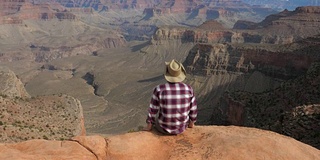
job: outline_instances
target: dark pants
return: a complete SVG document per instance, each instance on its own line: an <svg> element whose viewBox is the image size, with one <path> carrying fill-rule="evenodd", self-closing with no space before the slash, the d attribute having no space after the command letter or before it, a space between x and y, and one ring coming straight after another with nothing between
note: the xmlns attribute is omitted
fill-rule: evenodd
<svg viewBox="0 0 320 160"><path fill-rule="evenodd" d="M154 126L158 132L159 132L165 135L178 135L176 134L172 134L163 129L160 125L158 121L158 116L155 121L155 126Z"/></svg>
<svg viewBox="0 0 320 160"><path fill-rule="evenodd" d="M170 133L169 133L161 127L158 121L158 118L156 118L155 127L158 132L168 135L170 135Z"/></svg>

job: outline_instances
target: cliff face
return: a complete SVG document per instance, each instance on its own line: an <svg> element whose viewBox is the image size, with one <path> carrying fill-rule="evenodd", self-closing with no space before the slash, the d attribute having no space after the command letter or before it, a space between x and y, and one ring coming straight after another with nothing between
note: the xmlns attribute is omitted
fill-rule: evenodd
<svg viewBox="0 0 320 160"><path fill-rule="evenodd" d="M211 43L226 42L230 42L233 34L232 32L225 29L214 29L214 28L209 30L199 29L193 29L174 27L159 27L155 33L152 38L152 43L155 44L161 44L163 40L164 41L171 40L179 40L184 43L190 42L201 43Z"/></svg>
<svg viewBox="0 0 320 160"><path fill-rule="evenodd" d="M161 40L174 39L180 40L183 42L212 43L220 42L221 43L227 42L228 43L247 43L288 44L312 36L320 34L318 27L320 24L319 14L320 7L302 7L297 9L294 11L285 11L275 15L270 16L260 23L256 24L252 22L241 21L235 24L234 29L229 29L225 28L220 24L214 20L208 21L197 27L197 29L192 29L168 27L162 27L158 28L153 37L154 43L161 43Z"/></svg>
<svg viewBox="0 0 320 160"><path fill-rule="evenodd" d="M113 1L109 0L81 0L73 1L59 0L55 0L62 5L69 8L80 8L91 7L96 10L100 11L119 10L139 10L143 11L147 18L170 14L185 14L189 15L189 19L197 17L204 17L207 19L215 19L221 17L233 19L234 15L241 14L239 11L240 10L249 14L263 17L270 14L274 13L274 11L269 9L269 10L262 7L253 7L244 3L239 0L232 1L226 0L210 0L206 1L196 0L191 0L187 1L183 0L172 0L168 1L164 0L128 0L124 1L118 0ZM247 16L242 16L245 18Z"/></svg>
<svg viewBox="0 0 320 160"><path fill-rule="evenodd" d="M235 72L248 73L257 70L267 75L271 75L275 77L284 78L296 77L307 70L310 66L312 62L316 61L320 58L317 56L310 55L306 53L293 53L289 51L273 51L262 47L258 49L251 47L239 47L227 44L196 44L190 51L188 55L184 64L189 72L195 75L199 75L206 76L229 72Z"/></svg>
<svg viewBox="0 0 320 160"><path fill-rule="evenodd" d="M222 99L220 107L223 111L224 116L221 116L227 124L249 126L271 130L289 136L318 148L320 147L319 135L320 129L319 125L320 121L319 117L320 113L319 97L320 93L319 83L320 75L319 71L320 63L314 63L309 69L305 75L295 79L282 83L281 86L275 89L258 94L256 94L245 92L232 92L225 95ZM233 115L231 111L236 109L237 115Z"/></svg>
<svg viewBox="0 0 320 160"><path fill-rule="evenodd" d="M48 139L52 140L57 139L68 139L74 136L81 135L85 135L84 121L83 116L81 102L72 97L63 95L55 96L30 97L23 87L23 85L13 72L7 69L0 68L0 78L2 83L0 85L0 107L1 111L0 122L0 141L10 143L23 141L31 139Z"/></svg>
<svg viewBox="0 0 320 160"><path fill-rule="evenodd" d="M269 159L289 159L293 160L308 159L320 159L320 152L316 149L290 138L266 131L251 128L207 126L200 127L196 126L195 128L189 129L183 134L175 136L160 136L156 133L142 132L132 133L105 138L98 136L79 136L66 141L55 141L33 140L15 144L0 144L0 159L23 159L27 160L44 158L49 160L60 159L100 160L111 159L142 159L154 159L155 156L158 159L220 159L225 160L236 159L241 160L254 159L258 159L262 157Z"/></svg>

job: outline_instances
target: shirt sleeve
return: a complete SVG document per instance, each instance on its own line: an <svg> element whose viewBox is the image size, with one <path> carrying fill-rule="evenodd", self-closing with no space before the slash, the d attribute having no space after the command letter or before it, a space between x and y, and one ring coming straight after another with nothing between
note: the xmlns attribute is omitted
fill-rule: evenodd
<svg viewBox="0 0 320 160"><path fill-rule="evenodd" d="M148 111L148 115L146 121L148 123L155 123L155 119L158 112L160 106L159 99L159 91L158 93L157 88L155 88L153 92L151 100Z"/></svg>
<svg viewBox="0 0 320 160"><path fill-rule="evenodd" d="M193 93L193 92L192 90L192 94L190 106L189 118L192 122L196 122L197 118L197 104L196 99Z"/></svg>

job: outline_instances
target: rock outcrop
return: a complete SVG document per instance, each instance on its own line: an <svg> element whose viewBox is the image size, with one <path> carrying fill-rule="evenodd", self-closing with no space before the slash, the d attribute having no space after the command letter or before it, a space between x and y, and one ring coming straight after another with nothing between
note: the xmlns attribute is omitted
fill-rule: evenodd
<svg viewBox="0 0 320 160"><path fill-rule="evenodd" d="M23 84L17 77L14 72L13 72L6 67L4 67L0 66L0 83L1 81L0 88L0 92L2 96L13 98L17 97L18 98L30 98L30 96L25 89Z"/></svg>
<svg viewBox="0 0 320 160"><path fill-rule="evenodd" d="M226 160L235 159L239 160L256 159L260 159L299 160L303 159L308 160L320 159L320 151L312 147L297 141L291 138L287 137L271 132L257 129L240 127L206 126L196 126L195 128L189 129L183 134L175 136L163 136L156 133L144 132L131 133L104 138L99 136L84 136L76 137L71 140L61 141L32 140L15 144L0 144L0 159L14 159L18 160L45 159L51 160L56 159L102 160L109 159L155 159L191 159L217 159Z"/></svg>
<svg viewBox="0 0 320 160"><path fill-rule="evenodd" d="M0 142L4 142L8 143L17 142L33 139L42 139L59 140L68 139L74 136L81 135L85 135L83 111L80 101L72 97L64 95L31 97L29 96L20 80L16 76L14 73L7 68L0 67L0 78L1 82L0 87Z"/></svg>

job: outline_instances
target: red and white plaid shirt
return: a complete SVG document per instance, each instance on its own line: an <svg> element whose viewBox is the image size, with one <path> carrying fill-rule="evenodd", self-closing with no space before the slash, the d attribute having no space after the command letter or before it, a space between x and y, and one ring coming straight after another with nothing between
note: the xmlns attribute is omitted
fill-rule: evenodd
<svg viewBox="0 0 320 160"><path fill-rule="evenodd" d="M159 110L160 110L159 114L158 121L161 127L169 133L174 134L178 134L183 132L186 128L189 120L195 122L197 117L197 106L196 101L193 90L189 85L179 82L181 83L167 83L159 85L155 88L153 93L148 111L149 113L147 119L147 123L155 123L156 117Z"/></svg>

